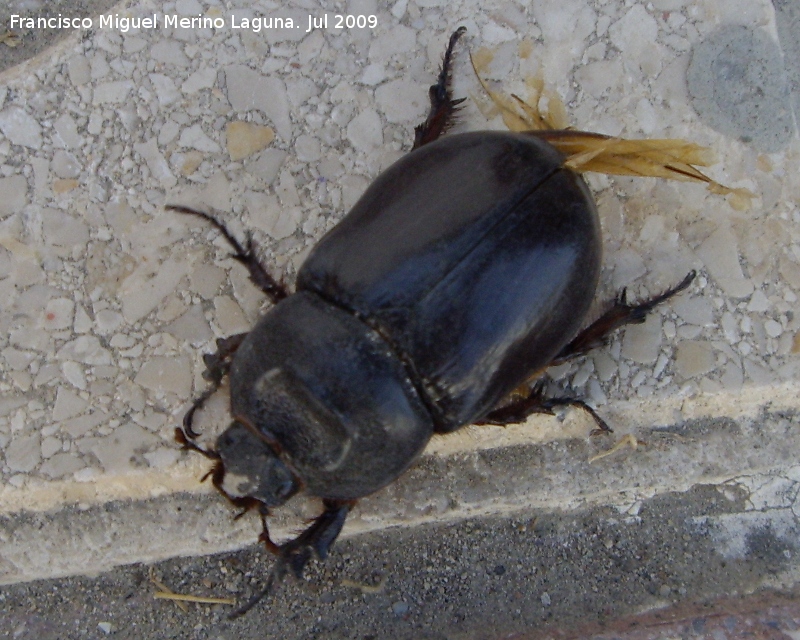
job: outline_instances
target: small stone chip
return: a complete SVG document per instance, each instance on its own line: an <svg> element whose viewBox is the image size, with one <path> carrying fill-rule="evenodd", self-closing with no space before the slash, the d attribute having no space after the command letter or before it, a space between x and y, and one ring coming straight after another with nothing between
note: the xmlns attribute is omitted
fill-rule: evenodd
<svg viewBox="0 0 800 640"><path fill-rule="evenodd" d="M160 181L163 186L168 187L174 186L177 182L170 169L168 164L160 150L156 139L151 137L148 141L141 143L134 143L133 148L145 161L153 177Z"/></svg>
<svg viewBox="0 0 800 640"><path fill-rule="evenodd" d="M292 130L288 98L284 81L278 77L266 76L243 65L231 65L225 69L225 79L228 99L234 110L242 112L253 110L262 111L271 121L277 131L283 139L288 140L292 138Z"/></svg>
<svg viewBox="0 0 800 640"><path fill-rule="evenodd" d="M721 225L698 247L697 254L705 264L709 273L720 286L726 294L734 298L743 298L752 294L754 290L754 285L743 273L739 260L738 240L729 225Z"/></svg>
<svg viewBox="0 0 800 640"><path fill-rule="evenodd" d="M375 110L371 109L365 109L353 118L347 127L347 136L352 145L358 150L366 152L371 151L383 144L383 137L382 124L379 116Z"/></svg>
<svg viewBox="0 0 800 640"><path fill-rule="evenodd" d="M93 99L94 106L108 104L123 104L127 99L134 88L134 83L128 79L123 81L115 81L98 84L95 88Z"/></svg>
<svg viewBox="0 0 800 640"><path fill-rule="evenodd" d="M0 178L0 219L22 210L28 203L28 182L24 175L15 175L4 178Z"/></svg>
<svg viewBox="0 0 800 640"><path fill-rule="evenodd" d="M46 329L65 329L72 325L72 318L75 312L75 303L68 298L54 298L48 301L44 309L44 325Z"/></svg>
<svg viewBox="0 0 800 640"><path fill-rule="evenodd" d="M199 167L203 161L203 154L198 151L190 151L182 155L182 161L180 165L180 171L183 176L188 176L193 174Z"/></svg>
<svg viewBox="0 0 800 640"><path fill-rule="evenodd" d="M686 378L691 378L706 374L714 369L715 365L715 357L711 344L705 341L695 340L686 340L679 343L675 359L675 366L679 374Z"/></svg>
<svg viewBox="0 0 800 640"><path fill-rule="evenodd" d="M188 79L181 85L181 89L184 93L193 94L203 89L213 87L217 77L217 71L212 68L203 68L190 75Z"/></svg>
<svg viewBox="0 0 800 640"><path fill-rule="evenodd" d="M54 181L52 188L55 194L62 194L70 191L78 187L79 181L75 179L59 179Z"/></svg>
<svg viewBox="0 0 800 640"><path fill-rule="evenodd" d="M401 78L384 84L377 88L375 92L376 101L387 120L392 123L403 123L414 122L425 112L427 105L427 96L420 93L412 79Z"/></svg>
<svg viewBox="0 0 800 640"><path fill-rule="evenodd" d="M179 146L187 148L193 148L199 151L203 151L211 153L216 153L220 150L218 144L205 134L200 124L196 124L186 128L182 131L179 140Z"/></svg>
<svg viewBox="0 0 800 640"><path fill-rule="evenodd" d="M42 143L41 133L42 129L37 120L20 107L16 106L12 106L0 111L0 131L13 144L24 146L34 149L38 149Z"/></svg>
<svg viewBox="0 0 800 640"><path fill-rule="evenodd" d="M59 387L52 413L52 418L54 422L60 422L80 414L86 409L88 403L78 395L64 387Z"/></svg>
<svg viewBox="0 0 800 640"><path fill-rule="evenodd" d="M218 326L224 335L232 335L238 333L247 332L251 326L241 308L233 299L227 296L218 296L214 298L215 314L215 319Z"/></svg>
<svg viewBox="0 0 800 640"><path fill-rule="evenodd" d="M32 470L39 464L41 453L39 434L35 433L30 435L14 437L4 451L5 463L11 471L24 472L28 472Z"/></svg>
<svg viewBox="0 0 800 640"><path fill-rule="evenodd" d="M112 434L95 439L89 443L91 452L97 457L106 473L125 473L134 468L134 458L137 451L151 447L158 440L156 436L139 426L128 422L116 428Z"/></svg>
<svg viewBox="0 0 800 640"><path fill-rule="evenodd" d="M648 364L655 363L660 351L662 335L661 329L662 325L660 317L655 314L649 314L644 323L626 326L622 348L622 355L640 364Z"/></svg>
<svg viewBox="0 0 800 640"><path fill-rule="evenodd" d="M394 614L398 616L402 616L406 615L409 611L410 607L406 602L399 601L392 604L392 610Z"/></svg>
<svg viewBox="0 0 800 640"><path fill-rule="evenodd" d="M180 397L188 397L191 391L191 371L188 361L183 357L167 357L159 356L152 358L143 364L134 381L138 384L157 393L164 393L169 392L174 393Z"/></svg>
<svg viewBox="0 0 800 640"><path fill-rule="evenodd" d="M795 354L800 353L800 333L796 333L794 336L792 344L791 353Z"/></svg>
<svg viewBox="0 0 800 640"><path fill-rule="evenodd" d="M227 149L232 161L237 161L255 154L268 146L275 138L274 130L270 127L242 121L230 122L226 127Z"/></svg>

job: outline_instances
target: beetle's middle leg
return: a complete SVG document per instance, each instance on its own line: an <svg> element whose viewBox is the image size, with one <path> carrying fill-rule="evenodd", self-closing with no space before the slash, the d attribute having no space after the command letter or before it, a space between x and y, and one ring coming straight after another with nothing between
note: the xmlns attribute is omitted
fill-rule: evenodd
<svg viewBox="0 0 800 640"><path fill-rule="evenodd" d="M288 296L288 292L285 286L271 275L257 257L257 246L252 237L248 234L246 246L242 245L223 223L213 216L202 211L179 205L166 205L165 209L199 217L210 223L219 231L234 250L232 257L247 268L252 282L267 295L274 304Z"/></svg>
<svg viewBox="0 0 800 640"><path fill-rule="evenodd" d="M452 69L452 55L454 47L459 38L466 32L466 28L461 26L451 36L444 57L441 71L436 84L432 85L429 90L429 95L431 107L427 119L415 128L415 138L413 150L437 139L453 124L453 117L458 107L465 99L453 99L451 89Z"/></svg>
<svg viewBox="0 0 800 640"><path fill-rule="evenodd" d="M204 406L206 402L218 389L229 370L232 359L241 344L248 334L243 333L216 340L217 351L211 354L205 354L203 358L206 368L202 377L212 384L198 397L194 401L192 405L183 418L183 426L184 434L192 440L198 436L192 426L195 413Z"/></svg>
<svg viewBox="0 0 800 640"><path fill-rule="evenodd" d="M264 292L274 304L289 295L285 286L274 278L257 258L257 247L252 237L248 235L246 246L242 245L223 223L208 213L180 205L166 205L165 209L199 217L213 225L223 236L233 249L233 258L245 266L248 270L251 281ZM183 418L183 435L190 439L196 438L198 434L192 428L194 415L217 390L228 371L233 356L247 334L243 333L217 340L217 352L204 355L206 370L202 376L212 384L193 402L193 404Z"/></svg>
<svg viewBox="0 0 800 640"><path fill-rule="evenodd" d="M608 337L617 329L629 324L639 324L644 322L648 313L658 305L686 289L696 277L696 271L691 271L679 284L645 301L632 305L627 302L625 288L621 292L612 305L602 316L583 330L557 354L555 358L548 366L558 365L580 356L605 343ZM544 397L544 383L539 382L532 387L528 393L509 402L504 401L475 424L507 425L524 422L529 416L535 413L553 414L553 408L557 406L575 406L587 412L597 424L599 432L611 432L610 428L594 409L580 399L572 397Z"/></svg>
<svg viewBox="0 0 800 640"><path fill-rule="evenodd" d="M584 401L578 398L565 396L561 397L545 397L545 380L538 380L530 389L527 394L520 397L491 411L480 420L476 421L476 425L492 425L505 426L524 422L529 416L537 413L549 415L555 415L554 408L561 406L571 406L576 407L588 413L599 427L592 433L614 432L594 409Z"/></svg>

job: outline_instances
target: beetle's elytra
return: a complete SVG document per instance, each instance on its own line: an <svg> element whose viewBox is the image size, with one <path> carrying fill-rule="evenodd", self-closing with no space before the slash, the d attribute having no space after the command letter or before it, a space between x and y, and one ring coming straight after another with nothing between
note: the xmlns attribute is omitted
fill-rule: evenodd
<svg viewBox="0 0 800 640"><path fill-rule="evenodd" d="M622 324L642 322L651 308L689 286L693 272L677 286L641 304L629 305L621 295L607 313L581 331L596 290L601 260L600 228L594 201L581 177L564 167L562 154L536 134L483 131L443 137L458 103L449 90L451 53L464 28L452 35L438 82L430 89L431 113L416 130L414 149L379 176L344 219L317 244L299 271L295 292L290 295L258 261L252 241L243 247L218 220L207 214L174 205L170 209L203 217L222 232L259 287L275 304L248 333L218 341L218 353L205 357L212 386L196 400L177 435L181 443L214 459L213 484L239 507L258 508L263 517L301 489L324 500L324 513L297 538L279 546L271 541L265 524L262 540L279 556L268 587L290 568L299 575L314 552L324 559L355 501L389 484L411 465L434 433L447 433L473 423L509 424L561 404L574 404L595 413L578 399L545 397L540 386L509 401L510 394L552 364L586 353ZM219 438L215 449L205 451L193 442L192 417L229 372L233 423ZM226 473L236 478L237 486L223 486Z"/></svg>

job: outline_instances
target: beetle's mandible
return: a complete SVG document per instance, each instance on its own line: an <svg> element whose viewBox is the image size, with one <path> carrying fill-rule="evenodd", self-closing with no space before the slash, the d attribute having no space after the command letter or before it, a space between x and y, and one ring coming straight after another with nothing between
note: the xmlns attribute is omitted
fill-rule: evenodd
<svg viewBox="0 0 800 640"><path fill-rule="evenodd" d="M257 508L264 523L263 542L279 556L265 592L290 569L299 576L313 553L325 559L355 501L391 483L413 463L434 433L448 433L472 423L508 424L563 404L582 406L605 429L603 421L579 399L546 397L540 384L525 394L509 395L551 365L585 354L621 325L642 322L649 310L690 285L694 272L673 288L634 306L621 294L604 315L582 330L596 291L601 262L600 228L594 201L581 177L564 167L562 154L536 134L484 131L441 137L451 123L458 104L450 90L451 55L463 28L452 34L437 83L430 88L430 115L415 131L414 148L373 182L347 216L316 245L299 271L294 293L290 293L260 264L252 239L243 245L214 216L178 205L167 208L202 217L222 233L255 282L275 304L249 332L218 341L218 352L205 358L210 385L189 410L177 435L180 443L215 460L211 481L233 503L245 509ZM297 538L279 545L270 540L265 516L301 490L322 499L325 511ZM218 439L214 450L195 444L192 418L227 374L230 378L232 424ZM224 484L226 473L238 486Z"/></svg>

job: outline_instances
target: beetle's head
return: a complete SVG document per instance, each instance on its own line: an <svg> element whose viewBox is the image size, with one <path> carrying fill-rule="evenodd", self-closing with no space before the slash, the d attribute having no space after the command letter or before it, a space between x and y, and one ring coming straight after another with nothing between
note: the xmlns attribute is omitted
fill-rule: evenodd
<svg viewBox="0 0 800 640"><path fill-rule="evenodd" d="M267 507L276 507L282 505L299 490L300 484L294 473L283 463L270 445L243 424L236 421L217 438L216 449L225 470L224 482L226 491L235 496L243 496L255 498Z"/></svg>

